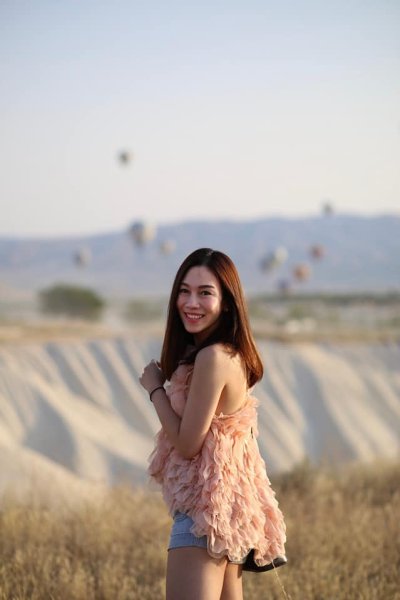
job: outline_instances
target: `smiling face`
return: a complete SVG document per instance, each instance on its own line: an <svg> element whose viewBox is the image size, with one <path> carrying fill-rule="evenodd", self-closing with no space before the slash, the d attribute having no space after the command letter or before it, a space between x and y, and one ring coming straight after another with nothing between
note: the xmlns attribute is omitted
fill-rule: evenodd
<svg viewBox="0 0 400 600"><path fill-rule="evenodd" d="M196 344L203 342L215 328L217 324L222 311L222 291L221 286L216 276L206 266L197 266L189 269L183 278L179 291L177 302L177 308L183 324L187 332L193 334Z"/></svg>

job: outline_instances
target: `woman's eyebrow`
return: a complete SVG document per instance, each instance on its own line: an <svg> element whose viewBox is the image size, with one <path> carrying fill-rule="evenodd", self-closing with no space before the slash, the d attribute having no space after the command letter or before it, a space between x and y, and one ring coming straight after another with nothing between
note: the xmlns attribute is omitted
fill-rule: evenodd
<svg viewBox="0 0 400 600"><path fill-rule="evenodd" d="M214 285L210 284L206 284L198 286L199 289L204 288L209 288L216 289ZM185 285L185 286L190 288L191 287L188 283L184 282L183 281L181 285Z"/></svg>

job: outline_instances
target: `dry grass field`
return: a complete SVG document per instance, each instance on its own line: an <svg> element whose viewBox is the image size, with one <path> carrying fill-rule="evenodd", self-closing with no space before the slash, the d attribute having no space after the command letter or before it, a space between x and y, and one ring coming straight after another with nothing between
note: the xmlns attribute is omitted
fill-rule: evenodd
<svg viewBox="0 0 400 600"><path fill-rule="evenodd" d="M2 500L0 516L0 600L156 600L164 598L164 585L166 550L170 519L158 494L146 491L130 491L126 486L112 490L102 501L68 510L46 508L37 501L24 506L13 501L10 495ZM260 574L244 573L245 600L276 600L286 598L293 600L400 600L400 467L398 463L377 463L369 466L358 466L335 472L302 465L291 473L273 478L273 484L286 517L288 528L288 565L274 572Z"/></svg>

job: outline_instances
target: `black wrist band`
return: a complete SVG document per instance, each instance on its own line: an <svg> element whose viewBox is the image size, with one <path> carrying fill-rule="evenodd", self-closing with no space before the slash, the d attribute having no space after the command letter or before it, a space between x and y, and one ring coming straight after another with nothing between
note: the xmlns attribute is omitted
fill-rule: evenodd
<svg viewBox="0 0 400 600"><path fill-rule="evenodd" d="M153 393L159 389L163 389L163 390L165 389L164 386L161 385L157 387L152 390L149 394L150 401L152 401L152 397Z"/></svg>

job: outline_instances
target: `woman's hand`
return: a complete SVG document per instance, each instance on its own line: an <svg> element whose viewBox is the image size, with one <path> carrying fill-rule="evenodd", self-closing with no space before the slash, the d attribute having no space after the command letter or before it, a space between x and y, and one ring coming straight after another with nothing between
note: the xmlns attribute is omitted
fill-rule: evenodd
<svg viewBox="0 0 400 600"><path fill-rule="evenodd" d="M154 389L159 386L163 386L165 382L166 378L163 373L160 367L158 362L153 359L146 365L141 376L139 378L141 385L150 393Z"/></svg>

